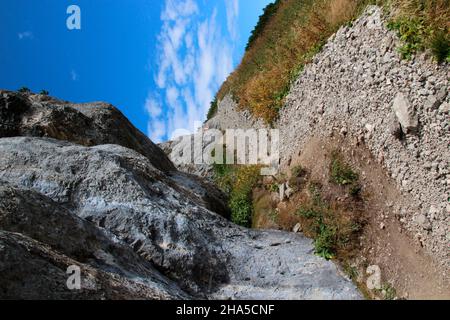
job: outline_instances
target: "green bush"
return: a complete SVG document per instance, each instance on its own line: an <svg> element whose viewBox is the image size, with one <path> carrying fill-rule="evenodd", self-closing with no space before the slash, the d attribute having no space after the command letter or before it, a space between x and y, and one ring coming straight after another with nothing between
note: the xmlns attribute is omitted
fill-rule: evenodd
<svg viewBox="0 0 450 320"><path fill-rule="evenodd" d="M439 0L435 1L422 1L405 3L404 5L400 4L403 9L401 14L388 23L388 28L396 31L403 45L398 49L403 59L411 59L413 55L418 52L430 49L437 62L442 63L446 61L450 61L450 42L448 30L449 6L449 2L445 0ZM397 2L403 2L398 0Z"/></svg>
<svg viewBox="0 0 450 320"><path fill-rule="evenodd" d="M335 254L335 249L337 241L337 230L335 226L331 226L324 223L320 220L317 230L317 235L314 243L315 247L315 253L320 256L328 260L334 258Z"/></svg>
<svg viewBox="0 0 450 320"><path fill-rule="evenodd" d="M392 30L396 30L403 44L398 50L401 55L403 59L411 59L412 55L419 51L421 51L425 49L424 40L425 36L428 31L424 24L424 19L419 17L401 17L393 21L388 24L388 28Z"/></svg>
<svg viewBox="0 0 450 320"><path fill-rule="evenodd" d="M214 177L217 184L220 188L230 196L229 205L231 212L231 219L234 223L244 227L251 227L253 212L253 201L252 196L253 190L260 180L260 168L257 166L244 166L221 164L214 164Z"/></svg>
<svg viewBox="0 0 450 320"><path fill-rule="evenodd" d="M48 96L49 94L50 93L46 90L41 90L40 93L40 95L44 95Z"/></svg>
<svg viewBox="0 0 450 320"><path fill-rule="evenodd" d="M357 216L350 215L346 212L331 204L322 197L320 184L312 183L309 186L310 195L308 200L297 209L296 215L304 219L301 222L305 235L314 239L315 254L316 254L328 260L341 257L349 253L354 247L356 242L352 242L362 230L363 224Z"/></svg>
<svg viewBox="0 0 450 320"><path fill-rule="evenodd" d="M236 192L232 194L230 201L230 208L232 213L231 216L232 222L238 225L245 227L251 227L253 208L251 197L248 193L240 193Z"/></svg>
<svg viewBox="0 0 450 320"><path fill-rule="evenodd" d="M309 219L316 218L321 216L321 213L317 211L310 207L301 207L301 208L297 210L296 214L307 219Z"/></svg>
<svg viewBox="0 0 450 320"><path fill-rule="evenodd" d="M331 259L335 257L337 247L339 243L340 236L337 231L338 229L335 221L331 218L332 214L326 208L318 207L313 205L311 206L302 206L297 210L296 214L310 221L310 225L306 228L312 233L314 239L315 253L316 254L326 259Z"/></svg>
<svg viewBox="0 0 450 320"><path fill-rule="evenodd" d="M396 289L391 285L391 284L387 283L383 285L381 291L383 295L383 299L386 300L395 300L397 295Z"/></svg>

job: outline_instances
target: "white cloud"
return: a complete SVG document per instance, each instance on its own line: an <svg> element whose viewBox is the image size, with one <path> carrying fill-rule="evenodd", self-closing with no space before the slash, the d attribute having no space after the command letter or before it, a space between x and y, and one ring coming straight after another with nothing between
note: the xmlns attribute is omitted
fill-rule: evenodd
<svg viewBox="0 0 450 320"><path fill-rule="evenodd" d="M77 72L76 71L72 69L70 73L70 78L71 76L72 81L77 81L79 80L79 76Z"/></svg>
<svg viewBox="0 0 450 320"><path fill-rule="evenodd" d="M175 108L178 104L178 95L179 97L178 89L174 87L169 87L166 91L166 100L170 108L175 109Z"/></svg>
<svg viewBox="0 0 450 320"><path fill-rule="evenodd" d="M23 31L25 32L21 32L17 34L17 35L20 40L29 39L33 39L34 37L33 33L30 31Z"/></svg>
<svg viewBox="0 0 450 320"><path fill-rule="evenodd" d="M162 21L170 21L170 20L174 21L180 18L185 17L191 16L194 14L198 13L198 8L197 3L193 0L186 0L182 1L176 0L166 0L164 10L162 11L161 18Z"/></svg>
<svg viewBox="0 0 450 320"><path fill-rule="evenodd" d="M149 117L148 130L149 137L159 142L166 137L170 138L174 132L194 131L196 126L204 120L211 101L219 87L233 69L233 42L237 35L237 19L239 12L239 0L225 0L226 12L218 12L216 7L206 12L200 12L197 2L193 0L166 0L161 15L162 27L157 39L158 58L156 62L157 70L154 76L154 81L158 88L157 92L151 93L145 104L145 108ZM220 26L218 17L221 14L226 14L226 25ZM159 95L162 99L159 104L153 97Z"/></svg>

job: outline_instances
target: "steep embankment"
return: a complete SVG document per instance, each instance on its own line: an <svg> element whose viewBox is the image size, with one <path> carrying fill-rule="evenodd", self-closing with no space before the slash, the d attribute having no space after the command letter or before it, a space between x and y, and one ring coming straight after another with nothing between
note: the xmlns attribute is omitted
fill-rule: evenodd
<svg viewBox="0 0 450 320"><path fill-rule="evenodd" d="M387 28L388 21L379 7L370 6L359 19L341 28L312 60L292 85L275 127L281 130L281 175L264 181L261 189L254 194L255 226L302 230L317 240L324 235L311 228L311 209L306 213L302 208L310 206L333 220L331 226L338 229L343 227L338 220L342 215L361 226L352 235L351 245L341 244L340 231L328 238L326 255L330 254L339 259L358 283L365 284L367 277L366 268L371 265L381 268L384 285L376 287L393 297L392 286L398 290L396 296L410 298L450 298L449 271L450 266L449 245L450 206L448 201L450 184L450 142L448 81L450 76L447 62L439 65L427 54L420 54L407 61L401 57L404 46L395 33ZM204 126L217 129L259 127L261 122L247 112L242 113L229 94L218 102L217 114ZM328 209L318 208L314 202L316 185L320 190L320 196ZM274 183L279 185L282 195L263 195L274 189ZM266 215L261 218L261 205ZM376 290L368 293L377 295Z"/></svg>
<svg viewBox="0 0 450 320"><path fill-rule="evenodd" d="M283 166L293 162L313 138L323 141L333 141L330 137L341 137L342 143L336 143L334 147L340 150L350 162L360 162L362 179L377 181L371 168L382 167L385 176L368 200L378 203L379 207L371 212L379 224L392 225L396 219L399 229L408 231L413 246L423 246L439 265L447 278L450 267L449 243L450 208L448 200L450 187L450 135L448 86L449 72L448 65L438 65L422 55L410 61L403 61L395 49L400 45L395 35L386 29L386 21L382 21L380 9L372 8L351 27L342 28L325 46L292 87L285 106L281 113L279 126L282 131L281 153ZM364 145L370 152L370 158L363 161L357 159L354 148L358 145ZM396 246L394 256L400 257L407 254L407 248ZM383 260L388 269L396 269L393 278L401 278L401 270ZM391 194L384 189L384 184L394 184L398 192ZM380 238L389 237L389 233L398 233L395 227L381 233ZM375 244L373 250L380 251L386 250ZM374 165L363 167L364 162ZM380 260L385 259L380 252ZM448 285L441 285L448 290Z"/></svg>
<svg viewBox="0 0 450 320"><path fill-rule="evenodd" d="M256 231L238 227L219 215L224 207L211 204L220 201L222 193L196 177L174 171L170 162L155 145L133 127L127 129L129 122L112 106L97 103L80 105L59 101L43 96L2 91L0 95L0 270L0 298L52 299L176 299L180 298L265 299L355 299L362 297L353 284L343 276L334 264L314 255L311 241L300 235L277 231ZM66 286L67 276L66 271L69 266L78 266L81 270L81 290L71 290Z"/></svg>

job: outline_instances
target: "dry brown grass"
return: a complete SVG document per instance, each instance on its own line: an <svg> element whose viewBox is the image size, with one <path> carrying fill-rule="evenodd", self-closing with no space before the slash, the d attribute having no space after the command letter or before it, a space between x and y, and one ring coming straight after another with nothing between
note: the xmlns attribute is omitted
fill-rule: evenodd
<svg viewBox="0 0 450 320"><path fill-rule="evenodd" d="M330 23L334 25L338 25L343 23L352 19L354 14L357 7L357 3L355 1L337 0L336 1L332 1L330 5L330 16L329 14Z"/></svg>
<svg viewBox="0 0 450 320"><path fill-rule="evenodd" d="M285 0L280 3L277 13L268 23L264 31L253 43L245 55L241 63L224 84L218 94L218 98L222 99L227 93L232 92L240 107L250 109L254 114L270 123L275 120L289 90L291 83L301 70L304 64L308 63L312 56L316 52L325 39L335 32L339 26L353 18L364 1L346 0L307 0L303 1L293 0Z"/></svg>

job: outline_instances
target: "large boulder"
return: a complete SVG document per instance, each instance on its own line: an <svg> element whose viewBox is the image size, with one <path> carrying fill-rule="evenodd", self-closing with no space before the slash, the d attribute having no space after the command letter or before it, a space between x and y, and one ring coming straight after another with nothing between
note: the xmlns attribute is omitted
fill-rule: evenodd
<svg viewBox="0 0 450 320"><path fill-rule="evenodd" d="M115 107L109 104L98 102L82 104L75 104L59 100L43 95L38 95L5 91L0 91L0 114L2 121L0 125L0 137L25 136L33 136L48 137L68 141L87 146L106 144L117 144L135 150L148 158L154 166L163 171L167 172L176 169L171 162L160 149L130 123L126 117Z"/></svg>
<svg viewBox="0 0 450 320"><path fill-rule="evenodd" d="M403 93L398 93L395 98L392 106L396 116L401 126L404 133L413 133L417 131L419 123L414 107Z"/></svg>

